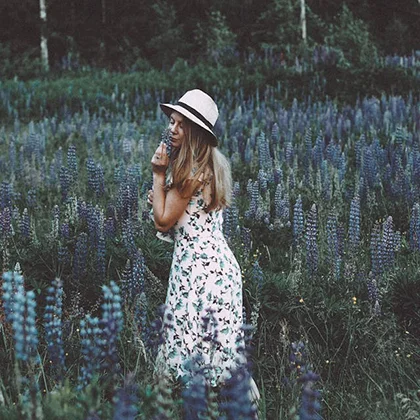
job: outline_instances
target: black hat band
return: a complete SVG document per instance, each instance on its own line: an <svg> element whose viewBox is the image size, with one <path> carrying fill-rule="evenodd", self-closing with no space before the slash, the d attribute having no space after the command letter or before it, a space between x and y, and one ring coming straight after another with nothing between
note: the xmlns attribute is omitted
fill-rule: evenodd
<svg viewBox="0 0 420 420"><path fill-rule="evenodd" d="M182 102L178 101L176 105L178 105L186 109L187 110L196 117L202 122L211 130L213 130L213 124L212 124L204 117L192 107Z"/></svg>

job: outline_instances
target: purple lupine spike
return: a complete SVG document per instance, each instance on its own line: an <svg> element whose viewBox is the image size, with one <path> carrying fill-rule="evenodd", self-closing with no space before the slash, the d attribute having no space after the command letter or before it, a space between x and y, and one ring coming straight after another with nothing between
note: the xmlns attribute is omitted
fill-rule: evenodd
<svg viewBox="0 0 420 420"><path fill-rule="evenodd" d="M8 207L11 208L13 204L13 188L11 184L5 181L3 181L0 186L0 209L3 210Z"/></svg>
<svg viewBox="0 0 420 420"><path fill-rule="evenodd" d="M87 273L87 265L88 243L88 238L86 233L82 232L77 239L74 255L73 266L73 278L76 284L80 284L82 280L86 277Z"/></svg>
<svg viewBox="0 0 420 420"><path fill-rule="evenodd" d="M2 296L4 312L6 316L6 320L11 324L13 320L12 316L13 312L13 307L15 299L18 289L23 288L24 281L23 277L20 273L16 271L10 271L4 272L2 276L3 282L2 288L3 292Z"/></svg>
<svg viewBox="0 0 420 420"><path fill-rule="evenodd" d="M315 204L313 204L309 213L306 225L305 237L306 243L306 247L307 265L310 273L312 274L316 272L318 268L318 249L317 238L318 234L317 221L317 209Z"/></svg>
<svg viewBox="0 0 420 420"><path fill-rule="evenodd" d="M241 365L232 372L232 376L227 380L225 382L221 391L221 395L224 401L220 403L220 410L225 413L227 418L231 419L244 418L255 418L257 410L256 404L252 401L251 394L252 396L251 386L252 380L250 372L246 365Z"/></svg>
<svg viewBox="0 0 420 420"><path fill-rule="evenodd" d="M321 176L322 194L322 198L327 201L331 200L332 191L331 190L331 180L330 173L327 161L323 160L321 163Z"/></svg>
<svg viewBox="0 0 420 420"><path fill-rule="evenodd" d="M184 409L184 420L194 420L198 418L206 418L208 409L207 404L207 390L205 374L205 364L202 356L198 355L193 357L186 363L186 367L189 372L189 379L182 392L183 405Z"/></svg>
<svg viewBox="0 0 420 420"><path fill-rule="evenodd" d="M85 318L80 321L81 353L82 359L77 389L80 390L85 388L91 381L93 377L99 373L99 369L101 357L102 337L102 333L99 319L88 314Z"/></svg>
<svg viewBox="0 0 420 420"><path fill-rule="evenodd" d="M267 192L268 188L268 177L265 171L261 169L260 169L258 173L258 179L259 189L262 195L263 195Z"/></svg>
<svg viewBox="0 0 420 420"><path fill-rule="evenodd" d="M148 318L147 314L148 302L147 296L145 292L141 292L139 295L135 296L134 301L134 317L136 324L137 330L139 331L141 339L143 344L147 343L150 333L150 329L148 323Z"/></svg>
<svg viewBox="0 0 420 420"><path fill-rule="evenodd" d="M76 148L74 144L70 145L67 154L67 165L71 179L72 184L73 183L77 180L78 176L78 165L76 153Z"/></svg>
<svg viewBox="0 0 420 420"><path fill-rule="evenodd" d="M105 239L103 234L101 230L98 238L96 252L96 265L97 275L99 279L104 280L106 275L106 248Z"/></svg>
<svg viewBox="0 0 420 420"><path fill-rule="evenodd" d="M301 403L299 411L299 420L321 420L321 414L320 416L321 406L320 401L321 395L318 390L313 389L314 383L320 379L319 375L312 371L308 371L298 379L302 384Z"/></svg>
<svg viewBox="0 0 420 420"><path fill-rule="evenodd" d="M50 363L56 377L60 380L62 377L64 367L65 359L62 332L62 324L63 286L60 279L56 278L47 290L46 304L44 316L45 336Z"/></svg>
<svg viewBox="0 0 420 420"><path fill-rule="evenodd" d="M139 402L138 385L135 380L134 374L128 374L124 379L124 383L123 387L118 390L115 397L114 408L113 420L135 420L138 416L139 412L137 406Z"/></svg>
<svg viewBox="0 0 420 420"><path fill-rule="evenodd" d="M356 195L351 202L349 220L349 228L348 232L349 240L349 246L352 251L356 251L359 245L360 241L360 199L358 195Z"/></svg>
<svg viewBox="0 0 420 420"><path fill-rule="evenodd" d="M2 297L7 321L11 323L13 332L15 355L17 360L27 361L35 359L38 342L38 333L36 327L36 311L35 313L36 304L35 293L31 290L26 292L25 290L23 277L16 271L14 272L7 272L3 274L3 293Z"/></svg>
<svg viewBox="0 0 420 420"><path fill-rule="evenodd" d="M135 244L133 226L133 222L131 218L126 218L128 219L123 220L122 231L122 241L129 255L132 256L136 255L137 251L137 248Z"/></svg>
<svg viewBox="0 0 420 420"><path fill-rule="evenodd" d="M30 218L27 207L25 208L22 215L20 222L20 232L22 236L22 237L27 239L30 238L30 233L31 235L30 228Z"/></svg>
<svg viewBox="0 0 420 420"><path fill-rule="evenodd" d="M375 278L379 278L383 272L384 267L383 254L383 248L381 231L381 227L379 223L375 222L371 235L370 247L371 255L371 270L372 274Z"/></svg>
<svg viewBox="0 0 420 420"><path fill-rule="evenodd" d="M86 163L87 174L88 184L88 189L93 192L95 193L98 189L99 188L98 184L97 173L96 165L94 160L92 157L88 157Z"/></svg>
<svg viewBox="0 0 420 420"><path fill-rule="evenodd" d="M5 207L0 213L0 226L1 236L3 239L7 239L11 237L12 233L12 220L10 207Z"/></svg>
<svg viewBox="0 0 420 420"><path fill-rule="evenodd" d="M144 257L140 250L136 250L132 256L130 260L132 261L128 260L126 265L125 274L122 283L122 291L125 301L132 303L135 297L142 293L144 289L145 277L145 269L146 271L145 261Z"/></svg>
<svg viewBox="0 0 420 420"><path fill-rule="evenodd" d="M339 253L338 236L337 229L338 221L336 212L333 209L328 216L326 228L327 232L328 257L329 263L333 264L338 257L339 259Z"/></svg>
<svg viewBox="0 0 420 420"><path fill-rule="evenodd" d="M394 229L392 216L388 216L383 224L382 241L383 257L384 268L387 269L391 268L393 265L395 256L394 233Z"/></svg>
<svg viewBox="0 0 420 420"><path fill-rule="evenodd" d="M300 194L294 206L293 223L293 235L295 244L299 243L303 237L304 229L304 217L302 205L302 200Z"/></svg>
<svg viewBox="0 0 420 420"><path fill-rule="evenodd" d="M89 235L89 245L90 249L96 249L98 245L99 236L100 228L101 228L100 223L100 219L99 210L91 204L89 202L86 209L88 233Z"/></svg>
<svg viewBox="0 0 420 420"><path fill-rule="evenodd" d="M77 212L78 218L81 223L87 223L87 207L86 202L81 200L77 200Z"/></svg>
<svg viewBox="0 0 420 420"><path fill-rule="evenodd" d="M69 173L68 168L64 166L61 166L59 174L60 184L60 188L63 202L67 202L67 201L69 194L71 183L71 177Z"/></svg>
<svg viewBox="0 0 420 420"><path fill-rule="evenodd" d="M96 183L95 192L97 196L103 196L104 192L105 192L105 188L104 171L102 166L99 162L96 166L95 171L95 175Z"/></svg>
<svg viewBox="0 0 420 420"><path fill-rule="evenodd" d="M376 281L374 275L370 272L367 282L368 294L368 298L371 305L371 313L375 316L380 316L381 314L380 299L379 292Z"/></svg>
<svg viewBox="0 0 420 420"><path fill-rule="evenodd" d="M100 326L102 330L101 367L107 374L112 374L116 373L120 370L117 347L118 339L123 327L123 316L121 302L120 290L117 284L113 281L111 281L109 286L103 285L103 292L104 302L102 305L102 317L100 322Z"/></svg>
<svg viewBox="0 0 420 420"><path fill-rule="evenodd" d="M271 157L269 143L266 138L265 134L262 131L258 137L257 143L258 151L259 164L259 168L265 170L265 172L270 173L272 169L272 159Z"/></svg>

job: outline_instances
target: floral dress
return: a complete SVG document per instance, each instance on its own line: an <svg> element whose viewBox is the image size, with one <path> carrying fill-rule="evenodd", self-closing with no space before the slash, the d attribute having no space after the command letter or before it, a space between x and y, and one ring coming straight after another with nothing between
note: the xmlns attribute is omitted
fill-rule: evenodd
<svg viewBox="0 0 420 420"><path fill-rule="evenodd" d="M205 204L202 188L195 193L182 216L174 226L174 250L166 300L165 320L169 326L165 329L166 338L159 350L156 362L156 372L165 371L175 378L187 378L193 373L191 361L195 361L195 369L200 366L213 387L230 376L230 369L234 368L240 358L237 352L238 344L242 344L242 282L240 268L222 233L222 211L204 212Z"/></svg>

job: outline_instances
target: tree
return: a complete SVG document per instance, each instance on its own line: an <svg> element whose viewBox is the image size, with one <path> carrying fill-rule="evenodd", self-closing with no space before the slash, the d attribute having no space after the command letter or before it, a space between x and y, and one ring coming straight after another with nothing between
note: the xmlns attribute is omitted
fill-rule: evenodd
<svg viewBox="0 0 420 420"><path fill-rule="evenodd" d="M40 8L41 30L40 42L41 56L41 60L44 71L49 71L48 47L47 30L47 13L46 0L40 0Z"/></svg>

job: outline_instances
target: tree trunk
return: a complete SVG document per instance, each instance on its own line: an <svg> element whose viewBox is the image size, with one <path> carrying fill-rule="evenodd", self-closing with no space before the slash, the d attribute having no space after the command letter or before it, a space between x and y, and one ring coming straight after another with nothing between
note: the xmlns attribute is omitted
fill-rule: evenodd
<svg viewBox="0 0 420 420"><path fill-rule="evenodd" d="M305 44L307 40L306 21L306 11L305 0L301 0L301 16L302 36L302 40L303 40Z"/></svg>
<svg viewBox="0 0 420 420"><path fill-rule="evenodd" d="M40 41L41 55L41 60L44 71L49 71L48 49L47 38L47 19L46 0L40 0L40 7L41 29L41 37Z"/></svg>

